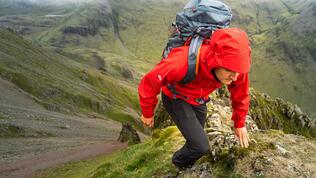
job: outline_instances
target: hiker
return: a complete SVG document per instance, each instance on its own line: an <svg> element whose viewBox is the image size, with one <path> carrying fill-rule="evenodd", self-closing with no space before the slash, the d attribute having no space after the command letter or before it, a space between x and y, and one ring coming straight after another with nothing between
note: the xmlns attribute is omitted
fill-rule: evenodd
<svg viewBox="0 0 316 178"><path fill-rule="evenodd" d="M138 88L140 104L142 112L141 119L145 126L154 127L154 110L158 101L157 96L162 89L161 95L162 101L165 108L186 140L182 148L175 152L172 158L173 165L181 168L185 168L193 165L200 157L209 152L209 143L204 128L207 112L207 108L206 104L209 100L209 94L223 85L226 85L231 94L233 113L231 119L234 121L235 135L239 140L241 147L248 147L248 143L249 139L245 125L245 119L248 112L250 99L249 92L249 83L248 74L250 69L251 57L251 50L247 34L242 30L238 28L223 28L212 31L211 38L203 38L197 52L192 66L190 60L192 46L185 45L172 48L164 58L148 73L142 79ZM182 82L188 76L193 76L189 82Z"/></svg>

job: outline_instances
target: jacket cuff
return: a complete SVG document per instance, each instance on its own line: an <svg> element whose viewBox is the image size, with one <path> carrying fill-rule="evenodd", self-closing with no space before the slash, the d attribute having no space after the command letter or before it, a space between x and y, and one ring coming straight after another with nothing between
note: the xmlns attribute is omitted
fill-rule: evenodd
<svg viewBox="0 0 316 178"><path fill-rule="evenodd" d="M150 118L154 116L153 112L144 112L143 110L142 115L146 118Z"/></svg>
<svg viewBox="0 0 316 178"><path fill-rule="evenodd" d="M234 123L234 127L237 128L241 128L245 126L245 121L235 121Z"/></svg>
<svg viewBox="0 0 316 178"><path fill-rule="evenodd" d="M233 114L232 120L234 121L234 127L237 128L241 128L245 126L245 123L246 115L242 116L242 117L237 114Z"/></svg>

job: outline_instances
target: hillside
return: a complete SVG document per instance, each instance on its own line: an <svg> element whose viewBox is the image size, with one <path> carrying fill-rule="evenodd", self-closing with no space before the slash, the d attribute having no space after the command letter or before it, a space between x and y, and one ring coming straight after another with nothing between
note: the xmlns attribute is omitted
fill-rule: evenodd
<svg viewBox="0 0 316 178"><path fill-rule="evenodd" d="M137 121L133 120L132 114L138 110L137 99L133 85L126 81L117 82L116 79L92 67L82 64L58 54L34 45L20 37L16 35L11 31L0 29L0 74L1 78L11 82L34 97L35 101L49 110L71 114L86 114L95 117L103 118L108 117L121 121L128 121L137 125Z"/></svg>
<svg viewBox="0 0 316 178"><path fill-rule="evenodd" d="M160 60L161 52L167 40L169 24L174 21L175 15L184 5L187 1L183 0L171 1L136 0L132 1L122 0L118 1L104 0L95 0L76 4L67 4L62 6L54 5L36 4L30 5L26 8L18 8L10 5L10 12L15 11L14 15L5 11L1 14L7 14L0 17L0 24L14 28L18 32L34 42L56 50L78 62L94 66L98 57L103 58L108 67L108 73L121 80L120 75L120 70L134 71L133 76L137 82L141 76ZM253 63L251 73L252 86L275 97L281 97L299 105L311 115L315 117L316 96L314 92L316 88L316 79L313 75L316 69L315 52L315 2L311 0L302 1L282 1L262 0L258 1L250 0L234 1L226 0L225 2L233 9L232 27L241 27L247 30L251 39L253 51ZM285 88L287 92L283 92Z"/></svg>
<svg viewBox="0 0 316 178"><path fill-rule="evenodd" d="M39 104L35 102L34 97L30 95L8 81L0 79L0 172L0 178L16 177L30 177L36 170L48 168L60 164L89 157L91 157L124 147L124 144L114 141L118 138L121 127L121 123L108 119L95 118L83 115L77 116L64 114L47 110Z"/></svg>

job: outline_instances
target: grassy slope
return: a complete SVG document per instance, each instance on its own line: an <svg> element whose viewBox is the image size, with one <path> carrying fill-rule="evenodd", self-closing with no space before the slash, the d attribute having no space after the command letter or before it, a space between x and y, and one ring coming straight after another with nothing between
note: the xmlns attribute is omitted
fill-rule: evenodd
<svg viewBox="0 0 316 178"><path fill-rule="evenodd" d="M116 113L120 116L119 120L133 120L127 113L126 108L138 110L137 98L135 88L130 86L128 83L123 81L119 82L115 79L111 77L101 73L93 68L81 64L57 54L40 48L35 46L12 33L5 30L0 30L0 76L5 79L11 81L19 87L36 97L37 101L49 109L63 112L74 113L78 112L82 113L98 115L101 117L105 114L112 116Z"/></svg>

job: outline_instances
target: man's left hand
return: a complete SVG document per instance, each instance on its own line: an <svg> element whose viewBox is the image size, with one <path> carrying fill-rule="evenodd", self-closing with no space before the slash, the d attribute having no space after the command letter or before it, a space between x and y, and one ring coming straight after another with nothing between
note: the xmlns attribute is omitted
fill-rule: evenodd
<svg viewBox="0 0 316 178"><path fill-rule="evenodd" d="M235 138L238 138L240 143L241 147L243 147L247 148L249 145L249 140L250 142L246 127L241 127L243 128L235 128Z"/></svg>

